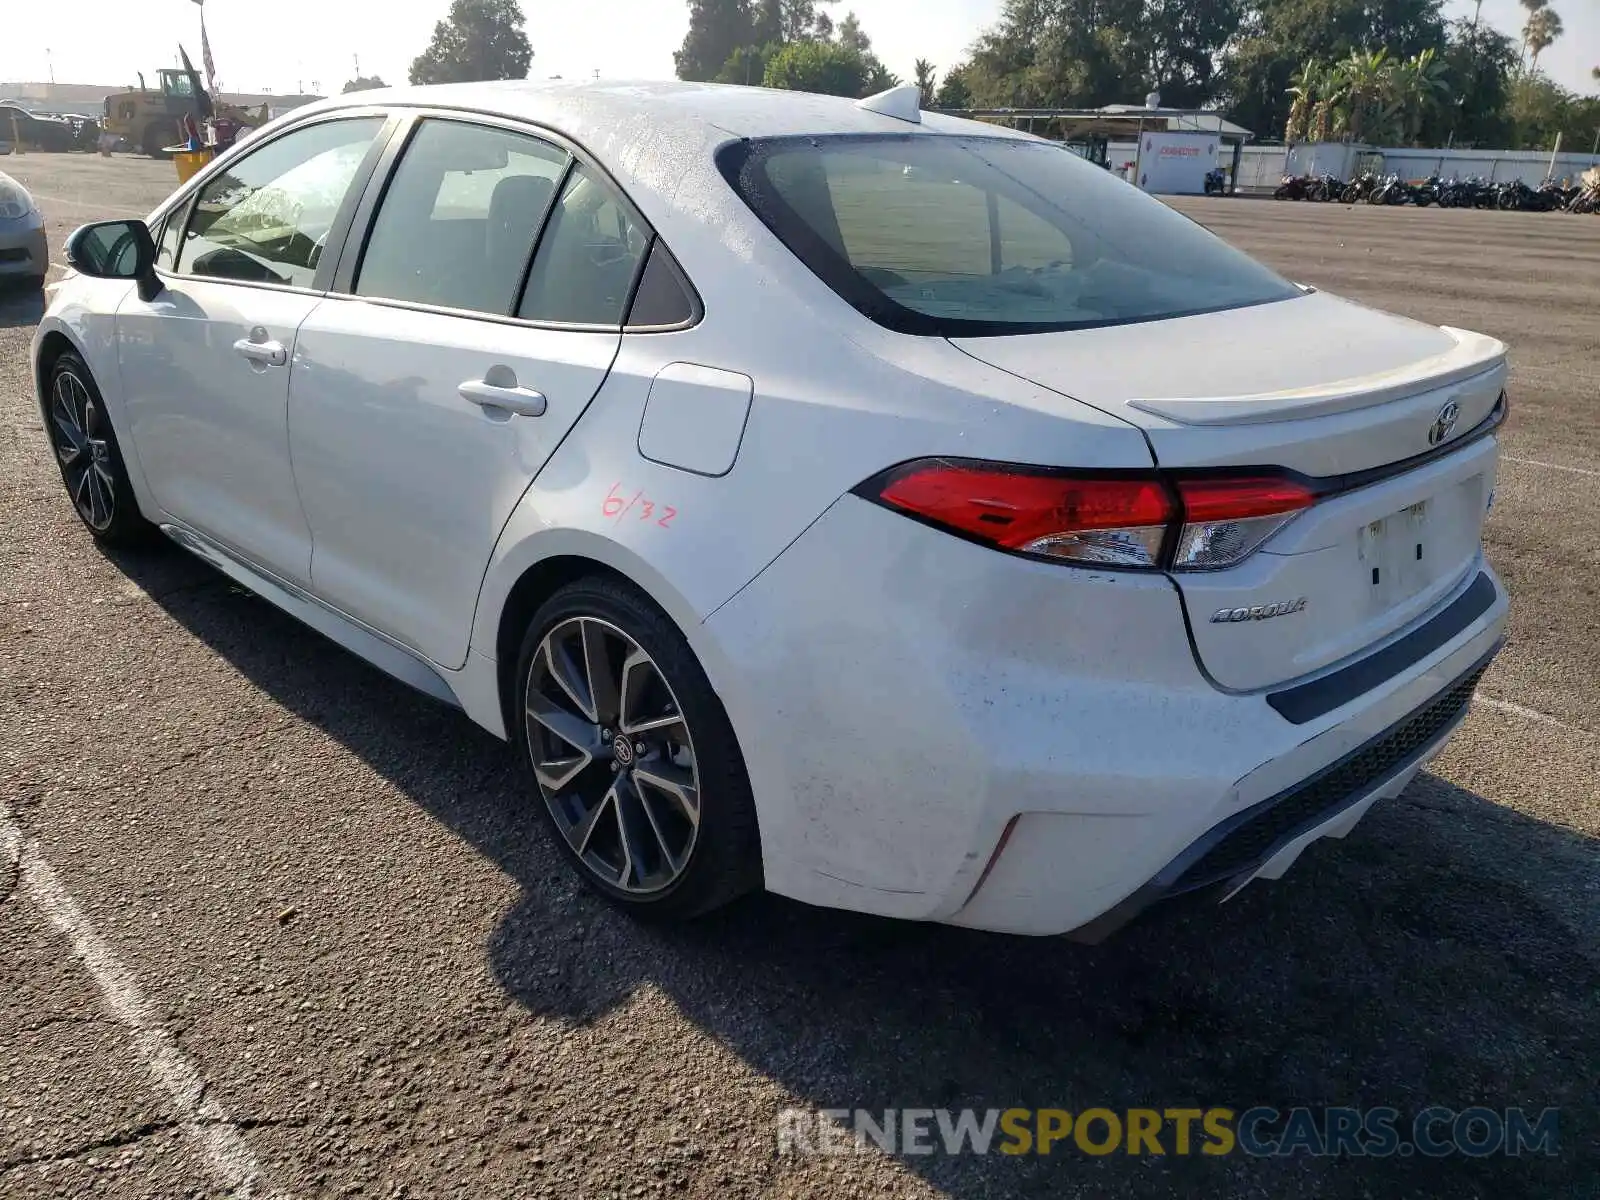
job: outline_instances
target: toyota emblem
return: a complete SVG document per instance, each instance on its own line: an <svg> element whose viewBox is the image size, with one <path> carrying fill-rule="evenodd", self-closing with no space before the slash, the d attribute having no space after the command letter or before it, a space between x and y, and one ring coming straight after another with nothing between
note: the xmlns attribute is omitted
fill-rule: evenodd
<svg viewBox="0 0 1600 1200"><path fill-rule="evenodd" d="M1450 437L1457 425L1460 415L1459 405L1453 401L1449 401L1440 409L1428 432L1428 441L1430 446L1438 446Z"/></svg>

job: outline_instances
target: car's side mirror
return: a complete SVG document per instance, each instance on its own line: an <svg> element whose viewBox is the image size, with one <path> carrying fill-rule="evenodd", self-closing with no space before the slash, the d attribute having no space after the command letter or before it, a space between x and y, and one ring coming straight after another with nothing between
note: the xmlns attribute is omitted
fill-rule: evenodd
<svg viewBox="0 0 1600 1200"><path fill-rule="evenodd" d="M118 220L95 223L81 227L70 236L66 244L66 255L69 266L81 274L92 277L137 280L141 299L151 301L163 288L155 269L156 248L150 230L142 220Z"/></svg>

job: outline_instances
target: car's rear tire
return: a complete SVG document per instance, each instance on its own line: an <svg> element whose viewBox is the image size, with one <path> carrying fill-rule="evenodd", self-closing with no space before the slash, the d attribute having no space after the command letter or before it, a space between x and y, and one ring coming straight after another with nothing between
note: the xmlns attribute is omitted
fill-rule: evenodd
<svg viewBox="0 0 1600 1200"><path fill-rule="evenodd" d="M74 511L96 540L108 546L126 546L150 540L156 528L141 515L102 396L85 362L74 352L65 352L56 359L45 390L43 416L47 435Z"/></svg>
<svg viewBox="0 0 1600 1200"><path fill-rule="evenodd" d="M620 581L595 576L559 588L532 616L521 644L514 692L513 735L531 772L540 810L564 854L589 886L630 915L660 921L686 920L727 903L762 885L759 833L746 768L728 717L685 638L669 618L644 596Z"/></svg>

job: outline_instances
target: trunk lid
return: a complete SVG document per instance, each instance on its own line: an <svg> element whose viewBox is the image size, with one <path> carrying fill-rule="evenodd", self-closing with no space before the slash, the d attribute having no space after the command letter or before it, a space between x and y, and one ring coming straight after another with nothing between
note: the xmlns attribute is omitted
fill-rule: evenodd
<svg viewBox="0 0 1600 1200"><path fill-rule="evenodd" d="M1219 685L1239 691L1274 687L1358 657L1427 617L1477 570L1483 518L1493 493L1497 440L1481 438L1453 453L1445 448L1490 419L1506 382L1505 347L1493 338L1393 317L1322 293L1282 302L1161 322L1062 333L956 340L963 352L1138 425L1163 469L1282 468L1325 481L1353 475L1342 490L1304 511L1243 562L1222 570L1172 573L1184 597L1198 662Z"/></svg>

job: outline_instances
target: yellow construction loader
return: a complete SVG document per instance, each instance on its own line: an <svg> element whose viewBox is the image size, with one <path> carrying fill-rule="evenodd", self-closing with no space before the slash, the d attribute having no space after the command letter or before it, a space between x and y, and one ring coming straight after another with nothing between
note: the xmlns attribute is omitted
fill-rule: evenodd
<svg viewBox="0 0 1600 1200"><path fill-rule="evenodd" d="M184 141L182 119L187 115L200 125L208 117L231 121L244 130L258 128L269 120L267 106L254 111L226 104L207 96L193 72L180 69L164 69L158 72L159 88L148 88L141 72L139 88L108 96L105 101L103 127L105 132L125 139L130 147L153 157L166 157L167 149Z"/></svg>

